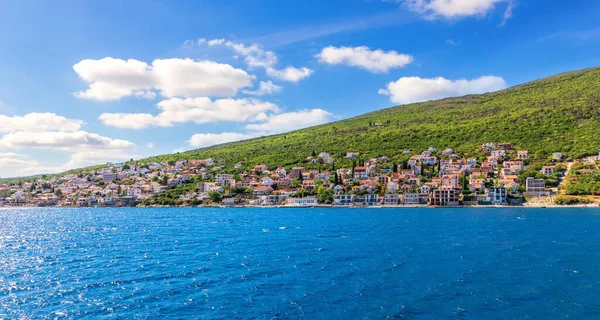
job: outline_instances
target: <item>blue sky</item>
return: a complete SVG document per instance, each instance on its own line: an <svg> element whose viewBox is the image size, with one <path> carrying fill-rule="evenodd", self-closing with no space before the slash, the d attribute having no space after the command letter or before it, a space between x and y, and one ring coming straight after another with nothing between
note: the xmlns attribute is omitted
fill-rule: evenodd
<svg viewBox="0 0 600 320"><path fill-rule="evenodd" d="M0 1L0 177L62 171L70 168L191 149L228 141L281 132L354 116L390 106L451 96L492 91L566 71L600 66L600 3L593 1L519 0L364 0L329 1L222 0L207 1Z"/></svg>

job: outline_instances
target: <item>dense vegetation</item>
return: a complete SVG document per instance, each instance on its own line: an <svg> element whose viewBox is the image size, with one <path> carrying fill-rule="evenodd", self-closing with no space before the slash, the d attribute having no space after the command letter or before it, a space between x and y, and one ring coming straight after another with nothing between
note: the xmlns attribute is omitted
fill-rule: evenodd
<svg viewBox="0 0 600 320"><path fill-rule="evenodd" d="M280 165L289 166L302 163L313 150L317 153L324 151L341 161L341 155L348 151L361 152L364 158L384 155L397 156L404 150L423 150L431 146L439 149L449 147L460 153L475 153L483 142L511 142L519 147L530 151L530 155L538 159L546 159L554 152L563 152L569 159L597 153L600 145L600 68L563 74L493 93L461 97L395 107L374 112L353 118L284 134L225 144L178 154L154 157L149 160L199 159L208 158L223 160L226 167L242 161L247 167L263 162L271 167Z"/></svg>
<svg viewBox="0 0 600 320"><path fill-rule="evenodd" d="M398 162L409 156L401 154L404 149L419 151L432 146L439 149L450 147L459 153L475 155L480 145L485 142L511 142L520 148L530 150L530 156L540 160L546 160L552 152L563 152L566 157L573 159L597 153L600 147L600 67L562 74L493 93L460 97L394 107L366 114L353 118L283 134L230 143L187 152L153 157L142 161L170 161L182 159L209 159L221 160L226 169L231 169L235 163L242 162L246 169L262 162L270 167L301 165L312 152L328 152L335 158L337 167L351 165L351 160L342 159L342 155L349 151L360 152L363 158L386 155Z"/></svg>
<svg viewBox="0 0 600 320"><path fill-rule="evenodd" d="M582 195L591 195L600 196L600 171L596 164L588 163L577 163L573 165L567 178L567 183L565 189L566 194L575 196Z"/></svg>

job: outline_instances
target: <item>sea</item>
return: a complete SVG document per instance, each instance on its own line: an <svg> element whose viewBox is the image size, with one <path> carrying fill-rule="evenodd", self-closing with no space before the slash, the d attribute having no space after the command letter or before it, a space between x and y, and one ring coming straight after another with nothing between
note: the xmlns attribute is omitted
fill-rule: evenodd
<svg viewBox="0 0 600 320"><path fill-rule="evenodd" d="M0 319L409 319L600 319L600 209L572 208L435 208L353 209L303 208L59 208L0 209Z"/></svg>

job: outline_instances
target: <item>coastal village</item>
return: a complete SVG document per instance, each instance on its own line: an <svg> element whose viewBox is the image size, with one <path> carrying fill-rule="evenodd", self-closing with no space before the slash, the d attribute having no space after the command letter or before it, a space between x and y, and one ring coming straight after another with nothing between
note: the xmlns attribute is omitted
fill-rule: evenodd
<svg viewBox="0 0 600 320"><path fill-rule="evenodd" d="M270 167L264 164L252 164L251 169L243 170L246 164L238 163L232 168L224 168L222 160L206 159L142 163L133 161L122 163L110 163L102 168L78 173L41 177L34 181L0 185L0 206L72 206L76 207L113 206L290 206L294 207L317 206L374 207L418 206L531 205L552 205L572 162L566 162L562 153L554 153L545 164L531 164L528 151L514 148L511 143L490 143L482 144L479 157L460 157L450 148L441 150L431 147L418 153L408 150L401 151L406 161L395 163L386 156L363 159L360 153L350 151L338 155L353 166L337 168L335 157L326 152L308 154L304 166L284 167ZM591 160L600 159L600 154Z"/></svg>

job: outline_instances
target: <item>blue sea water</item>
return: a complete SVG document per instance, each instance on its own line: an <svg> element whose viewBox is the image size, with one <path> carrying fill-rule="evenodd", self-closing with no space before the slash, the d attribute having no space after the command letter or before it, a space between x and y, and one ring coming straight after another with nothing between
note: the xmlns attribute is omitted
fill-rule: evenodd
<svg viewBox="0 0 600 320"><path fill-rule="evenodd" d="M128 208L124 209L0 209L0 318L179 319L385 319L600 319L600 210L596 209L235 209L150 209Z"/></svg>

